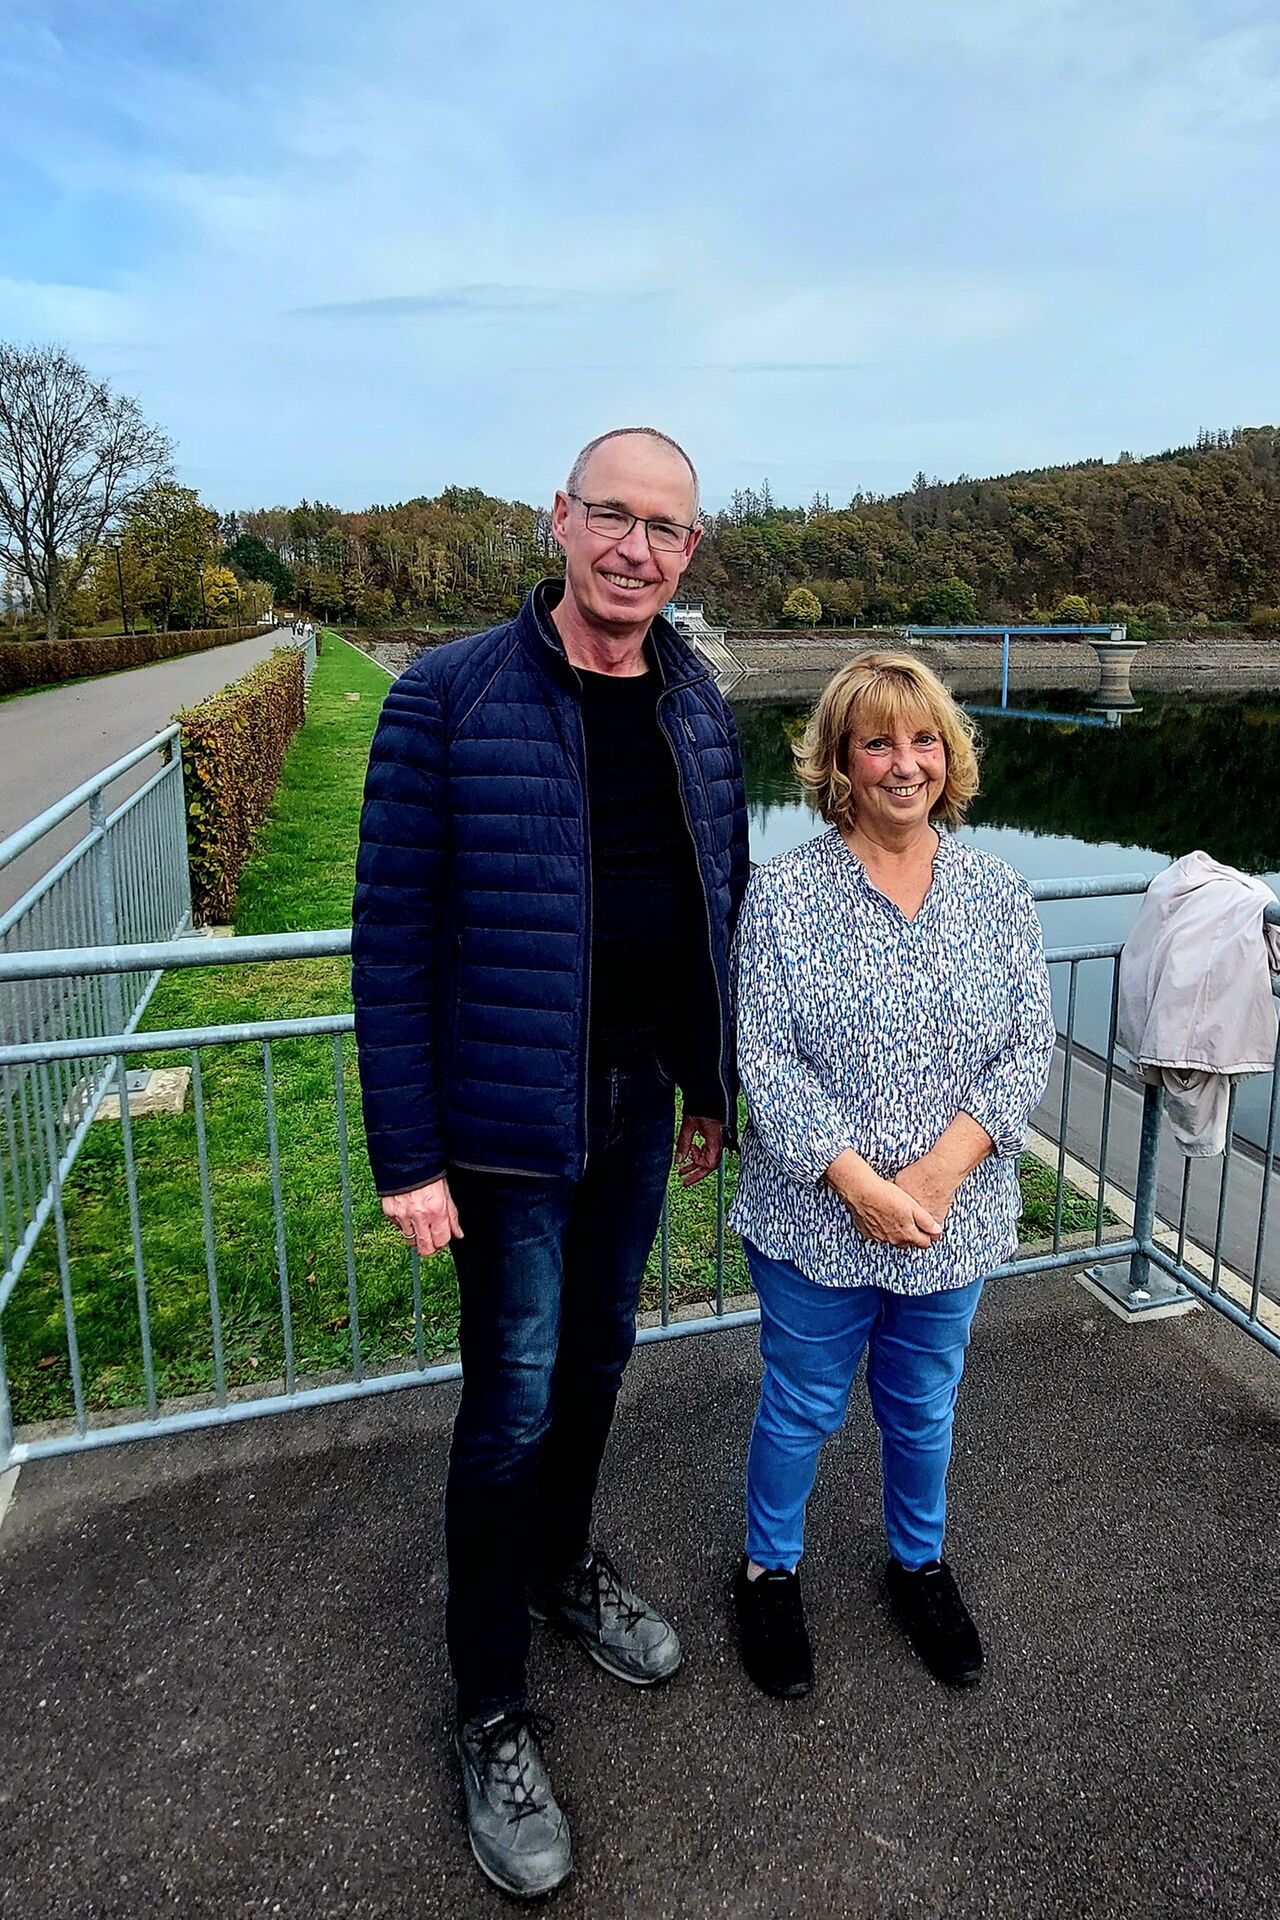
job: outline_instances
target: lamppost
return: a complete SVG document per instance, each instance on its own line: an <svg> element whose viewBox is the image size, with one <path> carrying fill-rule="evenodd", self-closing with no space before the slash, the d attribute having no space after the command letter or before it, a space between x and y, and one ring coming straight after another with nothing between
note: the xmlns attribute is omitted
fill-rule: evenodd
<svg viewBox="0 0 1280 1920"><path fill-rule="evenodd" d="M116 563L120 603L123 627L126 636L130 635L130 629L124 587L120 544L115 544L114 549Z"/></svg>

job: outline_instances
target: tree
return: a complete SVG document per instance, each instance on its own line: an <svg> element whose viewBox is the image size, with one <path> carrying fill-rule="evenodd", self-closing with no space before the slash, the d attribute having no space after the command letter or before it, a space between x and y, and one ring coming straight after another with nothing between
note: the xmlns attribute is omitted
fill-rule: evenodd
<svg viewBox="0 0 1280 1920"><path fill-rule="evenodd" d="M911 612L913 621L922 624L947 625L972 625L978 620L978 604L973 590L966 582L953 577L928 588L912 601Z"/></svg>
<svg viewBox="0 0 1280 1920"><path fill-rule="evenodd" d="M232 569L215 564L204 566L201 578L202 610L210 623L216 624L220 616L234 614L242 595L240 582Z"/></svg>
<svg viewBox="0 0 1280 1920"><path fill-rule="evenodd" d="M86 579L93 601L92 618L96 621L124 622L126 629L135 629L144 608L152 604L155 598L154 578L145 559L129 541L123 540L98 548Z"/></svg>
<svg viewBox="0 0 1280 1920"><path fill-rule="evenodd" d="M1087 600L1082 595L1068 594L1060 597L1054 607L1052 617L1054 623L1078 625L1088 625L1093 618L1094 611Z"/></svg>
<svg viewBox="0 0 1280 1920"><path fill-rule="evenodd" d="M64 608L81 583L93 557L143 491L168 472L170 447L166 436L147 422L134 399L115 393L56 346L26 349L0 342L0 560L27 583L48 638L57 639Z"/></svg>
<svg viewBox="0 0 1280 1920"><path fill-rule="evenodd" d="M863 600L862 583L841 579L818 579L813 582L811 590L820 601L824 621L832 626L857 627L861 616Z"/></svg>
<svg viewBox="0 0 1280 1920"><path fill-rule="evenodd" d="M212 560L218 516L201 504L196 493L167 479L155 483L136 497L126 520L123 544L132 549L150 579L149 597L144 603L159 627L168 628L176 610L189 620L203 617L199 591L204 569Z"/></svg>
<svg viewBox="0 0 1280 1920"><path fill-rule="evenodd" d="M222 560L244 578L266 582L272 587L277 599L287 601L293 597L294 577L291 569L263 539L251 533L240 533L231 539L223 551Z"/></svg>
<svg viewBox="0 0 1280 1920"><path fill-rule="evenodd" d="M822 606L816 595L802 585L792 590L783 602L782 618L789 624L816 626L822 615Z"/></svg>
<svg viewBox="0 0 1280 1920"><path fill-rule="evenodd" d="M1130 629L1132 637L1158 641L1168 639L1172 629L1172 623L1169 608L1161 603L1148 603L1141 606L1138 619Z"/></svg>

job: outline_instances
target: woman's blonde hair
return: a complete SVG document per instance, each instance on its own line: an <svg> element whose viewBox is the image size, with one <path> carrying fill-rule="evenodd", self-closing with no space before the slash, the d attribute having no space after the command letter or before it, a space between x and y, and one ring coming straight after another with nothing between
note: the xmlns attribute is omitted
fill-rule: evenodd
<svg viewBox="0 0 1280 1920"><path fill-rule="evenodd" d="M855 732L870 736L895 729L902 721L915 727L925 723L945 743L946 773L942 793L931 810L930 819L957 828L979 786L977 733L970 719L929 666L906 653L874 652L860 656L836 672L825 688L794 751L798 778L809 791L824 819L837 826L848 826L855 817L852 790L846 771L850 738Z"/></svg>

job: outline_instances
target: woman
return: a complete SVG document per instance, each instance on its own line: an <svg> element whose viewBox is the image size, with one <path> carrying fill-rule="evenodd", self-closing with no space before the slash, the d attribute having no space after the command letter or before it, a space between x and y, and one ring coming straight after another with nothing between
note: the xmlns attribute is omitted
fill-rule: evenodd
<svg viewBox="0 0 1280 1920"><path fill-rule="evenodd" d="M930 669L906 654L871 653L845 666L826 687L797 751L798 772L831 829L754 873L743 910L737 946L738 1058L749 1115L733 1212L760 1305L764 1379L747 1462L747 1547L733 1587L745 1667L765 1691L788 1698L808 1692L814 1679L799 1585L805 1507L824 1440L844 1423L853 1378L864 1350L871 1407L881 1435L888 1593L917 1654L941 1681L972 1685L982 1672L982 1644L942 1552L953 1409L983 1276L1013 1253L1020 1207L1017 1168L1028 1120L1044 1092L1055 1035L1040 929L1029 884L1001 860L951 836L979 785L972 724Z"/></svg>

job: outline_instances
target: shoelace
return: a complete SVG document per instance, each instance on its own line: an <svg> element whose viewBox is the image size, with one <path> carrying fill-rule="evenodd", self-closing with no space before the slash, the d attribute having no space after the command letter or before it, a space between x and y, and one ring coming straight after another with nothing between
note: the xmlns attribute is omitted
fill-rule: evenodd
<svg viewBox="0 0 1280 1920"><path fill-rule="evenodd" d="M517 1824L532 1814L545 1812L546 1800L538 1797L527 1775L532 1749L541 1754L540 1741L552 1731L553 1722L526 1709L504 1715L481 1729L477 1744L481 1769L495 1777L502 1794L503 1804L510 1809L510 1818ZM515 1748L509 1758L500 1757L499 1748L509 1743Z"/></svg>
<svg viewBox="0 0 1280 1920"><path fill-rule="evenodd" d="M645 1616L645 1607L624 1585L620 1575L605 1552L595 1549L587 1574L593 1579L598 1617L603 1625L604 1608L608 1605L618 1618L623 1632L631 1632Z"/></svg>

